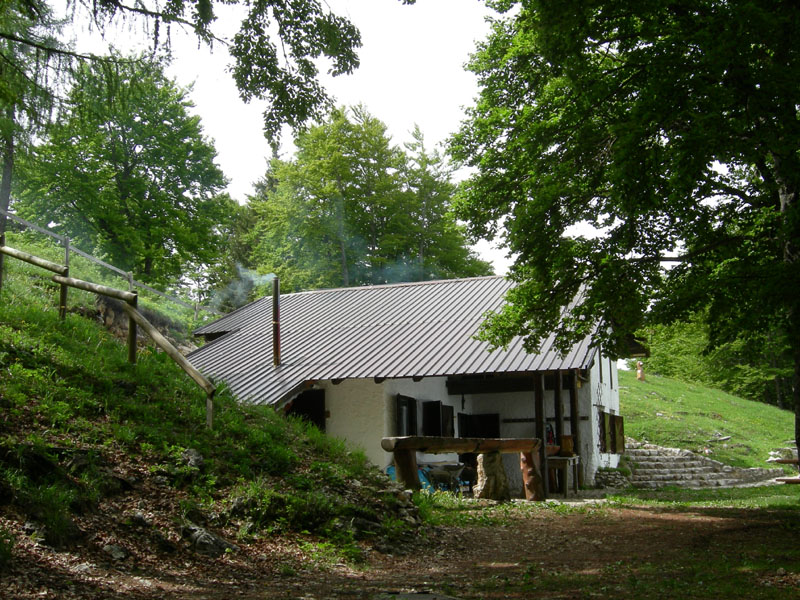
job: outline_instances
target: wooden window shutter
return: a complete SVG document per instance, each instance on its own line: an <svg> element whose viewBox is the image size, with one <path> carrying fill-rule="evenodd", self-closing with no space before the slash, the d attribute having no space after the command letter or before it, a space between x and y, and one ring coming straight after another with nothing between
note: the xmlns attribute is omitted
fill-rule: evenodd
<svg viewBox="0 0 800 600"><path fill-rule="evenodd" d="M622 454L625 450L624 433L624 418L620 415L613 415L613 423L615 435L615 442L614 453Z"/></svg>
<svg viewBox="0 0 800 600"><path fill-rule="evenodd" d="M605 452L613 452L614 446L614 430L612 420L612 415L608 413L604 412L603 414L604 434L604 438Z"/></svg>
<svg viewBox="0 0 800 600"><path fill-rule="evenodd" d="M396 399L396 436L412 436L417 435L417 399L408 396L398 395Z"/></svg>

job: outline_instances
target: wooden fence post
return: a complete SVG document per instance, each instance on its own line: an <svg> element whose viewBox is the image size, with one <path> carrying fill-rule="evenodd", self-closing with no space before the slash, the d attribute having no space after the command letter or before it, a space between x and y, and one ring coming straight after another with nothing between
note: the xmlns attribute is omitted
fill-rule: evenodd
<svg viewBox="0 0 800 600"><path fill-rule="evenodd" d="M67 304L67 293L68 287L66 284L62 283L60 287L59 316L61 320L64 320L66 316ZM65 263L66 270L63 277L69 277L69 267L70 241L69 237L64 237L65 255Z"/></svg>
<svg viewBox="0 0 800 600"><path fill-rule="evenodd" d="M135 321L132 316L129 316L128 323L128 361L133 364L135 364L137 359L137 326ZM132 272L128 272L129 290L130 292L136 294L134 291L133 278ZM128 304L136 310L138 307L138 293Z"/></svg>
<svg viewBox="0 0 800 600"><path fill-rule="evenodd" d="M206 425L208 429L213 429L213 401L215 390L213 390L207 393L206 406Z"/></svg>
<svg viewBox="0 0 800 600"><path fill-rule="evenodd" d="M0 252L0 291L2 291L4 272L4 254ZM0 247L5 245L5 232L3 231L0 235Z"/></svg>
<svg viewBox="0 0 800 600"><path fill-rule="evenodd" d="M216 389L213 383L199 372L137 309L138 295L134 292L128 292L84 281L57 275L53 275L52 280L60 284L65 284L76 288L111 297L123 301L121 306L128 315L134 326L138 325L155 343L160 348L186 372L207 394L206 406L207 410L206 419L207 426L211 429L213 422L213 399ZM14 250L12 255L52 271L60 272L67 268ZM136 329L129 327L129 332L134 331L134 337L129 336L129 361L135 364L136 356ZM2 252L9 252L6 247Z"/></svg>

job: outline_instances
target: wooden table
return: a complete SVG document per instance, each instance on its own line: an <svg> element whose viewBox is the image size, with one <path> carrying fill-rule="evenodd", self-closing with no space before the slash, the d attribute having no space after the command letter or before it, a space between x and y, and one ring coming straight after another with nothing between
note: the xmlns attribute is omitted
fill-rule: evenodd
<svg viewBox="0 0 800 600"><path fill-rule="evenodd" d="M552 456L547 458L548 469L561 474L561 487L560 491L563 491L564 497L568 497L569 488L568 487L568 470L570 466L572 467L573 491L576 496L578 492L578 468L580 459L579 454L567 457L561 456Z"/></svg>
<svg viewBox="0 0 800 600"><path fill-rule="evenodd" d="M541 441L536 438L456 438L429 436L406 436L402 437L382 437L381 445L384 450L393 453L397 478L407 489L420 490L416 452L431 453L473 453L478 454L494 452L505 453L521 453L520 465L526 496L529 500L545 500L545 495L538 458Z"/></svg>

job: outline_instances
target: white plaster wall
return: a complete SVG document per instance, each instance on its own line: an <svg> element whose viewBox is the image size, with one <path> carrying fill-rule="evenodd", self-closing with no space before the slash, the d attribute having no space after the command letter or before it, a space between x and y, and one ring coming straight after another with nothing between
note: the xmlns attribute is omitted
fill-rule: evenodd
<svg viewBox="0 0 800 600"><path fill-rule="evenodd" d="M619 415L619 382L616 363L598 355L589 372L589 382L583 382L582 387L579 391L580 414L589 416L589 420L580 422L581 444L581 459L583 463L584 483L592 484L597 469L601 467L616 467L619 463L619 454L600 453L600 433L599 412L604 411ZM602 379L600 370L602 367Z"/></svg>
<svg viewBox="0 0 800 600"><path fill-rule="evenodd" d="M383 386L375 383L373 379L355 379L342 381L337 386L328 381L317 384L325 390L326 409L329 415L326 421L326 433L345 440L351 445L362 449L369 460L379 467L384 467L386 453L382 450L380 443L386 429L386 413Z"/></svg>
<svg viewBox="0 0 800 600"><path fill-rule="evenodd" d="M381 437L395 435L395 399L398 393L415 398L419 402L418 425L421 428L421 401L437 400L454 408L454 430L458 436L457 414L462 411L471 414L500 413L500 432L502 437L535 437L535 422L503 423L503 419L529 419L535 416L533 392L519 392L490 395L467 395L463 397L447 395L445 377L432 377L416 382L410 379L387 380L378 385L373 379L346 380L335 386L330 381L316 384L325 389L327 411L326 430L328 434L347 440L350 444L362 448L370 461L383 469L391 463L392 456L380 447ZM579 415L588 419L579 421L581 444L575 451L580 454L585 484L591 484L597 469L602 466L617 467L619 455L599 452L599 413L601 409L619 415L619 391L616 364L604 357L596 359L588 373L588 381L583 381L578 390ZM514 494L522 494L522 483L517 454L504 455L504 463ZM443 454L433 455L419 453L418 462L457 462L457 454ZM553 390L545 390L544 402L546 417L555 417ZM563 415L569 416L569 390L562 390ZM563 433L571 433L569 419L564 419ZM602 383L599 376L601 366L603 370Z"/></svg>
<svg viewBox="0 0 800 600"><path fill-rule="evenodd" d="M387 380L379 384L370 379L345 380L334 386L329 380L316 385L325 389L326 409L329 415L326 421L326 433L347 440L350 444L362 448L368 459L382 469L391 464L392 454L384 451L380 444L382 437L396 435L395 400L398 394L410 396L418 400L418 426L421 427L421 401L437 400L454 407L454 414L462 412L460 397L448 396L445 377L432 377L415 382L411 379ZM457 462L457 454L440 454L434 455L418 453L418 462ZM468 405L465 412L472 412Z"/></svg>
<svg viewBox="0 0 800 600"><path fill-rule="evenodd" d="M471 412L467 409L462 411L460 397L448 395L446 385L446 377L429 377L416 382L411 379L398 379L388 380L383 383L385 397L384 402L388 424L386 428L387 435L395 435L395 413L394 402L397 395L401 394L415 398L418 402L418 431L421 431L422 423L421 402L426 401L439 401L454 408L454 432L458 437L457 422L457 412ZM418 464L443 462L448 463L459 462L457 453L435 454L416 453ZM391 453L387 453L383 467L391 463Z"/></svg>

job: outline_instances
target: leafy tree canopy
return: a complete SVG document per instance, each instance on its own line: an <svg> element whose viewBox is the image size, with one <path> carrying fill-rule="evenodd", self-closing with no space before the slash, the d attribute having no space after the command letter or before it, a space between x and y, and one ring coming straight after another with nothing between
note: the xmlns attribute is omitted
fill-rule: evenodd
<svg viewBox="0 0 800 600"><path fill-rule="evenodd" d="M790 343L794 366L794 405L800 416L800 212L798 208L800 120L800 4L757 0L659 0L640 2L567 0L560 3L495 1L493 5L507 14L497 20L487 41L479 46L470 66L479 78L480 98L452 144L455 156L478 170L467 186L460 209L476 233L492 236L503 222L507 246L518 257L510 275L519 282L508 309L489 320L485 335L499 345L521 331L532 348L555 329L565 346L604 322L600 335L608 351L624 356L627 336L641 327L646 312L664 322L707 308L712 344L736 338L741 332L783 331ZM598 236L580 235L575 225L589 224L601 232ZM678 256L677 267L662 269L664 255Z"/></svg>
<svg viewBox="0 0 800 600"><path fill-rule="evenodd" d="M190 114L191 105L184 90L164 76L162 64L133 60L125 62L84 64L78 71L68 99L71 108L49 128L47 141L35 147L32 153L18 161L17 193L19 214L50 219L63 233L109 257L114 264L131 271L144 281L167 283L176 280L186 265L213 262L221 249L218 228L230 211L231 198L216 195L227 182L214 161L216 153L212 144L204 138L199 118Z"/></svg>
<svg viewBox="0 0 800 600"><path fill-rule="evenodd" d="M76 25L85 25L104 31L110 24L124 21L129 26L142 25L139 29L151 38L153 49L167 45L173 26L193 31L202 43L227 45L234 60L231 71L244 101L256 98L266 101L267 107L264 114L265 132L269 139L276 141L283 123L296 127L324 113L330 100L318 81L318 62L324 59L333 75L349 73L359 65L357 50L361 44L360 32L347 18L333 14L326 3L316 0L174 0L166 2L147 0L128 2L120 0L68 0L67 19ZM5 16L12 11L25 15L33 25L39 24L51 10L50 0L10 0L0 5L0 39L17 47L70 54L68 50L43 41L36 35L15 28ZM220 8L230 5L242 5L244 17L239 30L231 40L220 39L214 30ZM400 0L405 4L413 4L415 0Z"/></svg>
<svg viewBox="0 0 800 600"><path fill-rule="evenodd" d="M697 313L687 321L678 321L664 325L651 324L646 327L647 345L650 351L649 357L643 359L645 371L689 382L701 383L706 386L721 389L741 397L776 405L782 408L791 407L791 359L785 337L780 331L766 332L746 332L732 341L720 344L713 348L709 348L709 331L705 313Z"/></svg>
<svg viewBox="0 0 800 600"><path fill-rule="evenodd" d="M291 290L374 284L488 274L491 268L469 250L463 229L456 222L449 206L454 189L441 156L426 150L422 134L417 130L407 153L391 143L384 124L361 107L334 110L328 119L296 137L296 157L289 161L275 160L250 203L256 217L256 225L250 236L253 243L251 264L263 272L273 272L281 276L282 288Z"/></svg>
<svg viewBox="0 0 800 600"><path fill-rule="evenodd" d="M641 327L646 312L666 321L708 306L712 343L734 338L741 331L784 329L792 342L797 372L800 378L800 278L797 256L800 233L798 146L800 91L800 4L754 0L651 1L642 3L571 0L557 3L497 1L491 3L501 12L488 39L478 47L469 67L478 77L481 94L451 146L456 158L477 169L465 188L459 211L477 235L492 236L505 226L505 243L517 257L510 276L519 282L507 310L489 320L485 336L500 345L522 332L532 348L554 330L565 346L605 322L601 335L607 351L624 356L627 337ZM678 265L668 271L662 268L664 256L678 256ZM576 225L592 225L600 235L581 235ZM800 408L800 386L795 385L797 403Z"/></svg>
<svg viewBox="0 0 800 600"><path fill-rule="evenodd" d="M2 163L2 175L0 181L0 209L7 211L10 203L11 183L16 149L26 144L31 134L36 132L52 113L54 105L54 89L65 80L59 74L70 61L54 50L61 48L55 36L61 26L53 17L47 5L29 1L21 2L10 0L0 5L0 31L12 32L6 36L0 34L0 159ZM0 212L0 236L5 230L6 216ZM19 44L18 39L30 40L28 44ZM2 257L0 257L0 269L2 269Z"/></svg>

